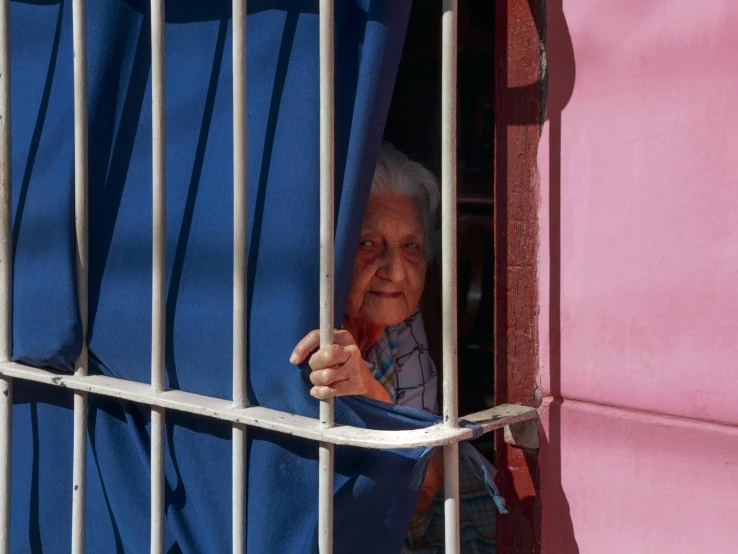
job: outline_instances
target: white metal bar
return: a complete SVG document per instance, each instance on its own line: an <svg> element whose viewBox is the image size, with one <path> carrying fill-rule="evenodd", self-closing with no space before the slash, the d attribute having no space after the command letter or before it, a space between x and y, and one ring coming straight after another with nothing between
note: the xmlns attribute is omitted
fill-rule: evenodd
<svg viewBox="0 0 738 554"><path fill-rule="evenodd" d="M0 300L0 358L4 361L10 361L12 353L12 207L11 106L9 0L3 0L0 4L0 137L1 142L0 147L0 292L2 296Z"/></svg>
<svg viewBox="0 0 738 554"><path fill-rule="evenodd" d="M232 549L234 554L245 553L246 525L245 515L246 511L246 454L247 450L246 433L246 425L234 423L232 429Z"/></svg>
<svg viewBox="0 0 738 554"><path fill-rule="evenodd" d="M442 256L443 360L443 413L445 426L458 427L457 386L457 231L456 174L457 168L456 159L457 143L456 139L457 75L457 0L443 0L442 33ZM459 492L458 443L444 447L445 500L444 505L446 554L456 554L460 553L459 520Z"/></svg>
<svg viewBox="0 0 738 554"><path fill-rule="evenodd" d="M320 5L320 273L320 348L333 344L334 324L334 151L334 20L334 0L321 0ZM333 400L321 401L321 420L327 428L333 425Z"/></svg>
<svg viewBox="0 0 738 554"><path fill-rule="evenodd" d="M443 447L444 463L444 503L445 525L445 548L444 552L455 553L461 553L460 544L459 507L460 498L459 483L459 446L457 442Z"/></svg>
<svg viewBox="0 0 738 554"><path fill-rule="evenodd" d="M86 0L73 0L74 85L75 184L75 219L77 264L76 269L77 290L83 337L82 350L76 362L75 372L80 375L86 375L88 370L87 328L88 324L88 262L89 258L88 243L88 130L87 75L86 18Z"/></svg>
<svg viewBox="0 0 738 554"><path fill-rule="evenodd" d="M151 0L152 81L152 154L153 238L152 275L152 333L151 388L154 395L165 390L166 293L166 208L165 81L164 30L165 0ZM151 554L163 554L164 548L164 437L165 413L162 407L151 408Z"/></svg>
<svg viewBox="0 0 738 554"><path fill-rule="evenodd" d="M72 499L73 503L72 522L72 546L71 550L73 554L82 554L85 550L85 526L86 494L86 454L87 438L86 434L87 426L87 393L81 392L74 392L74 424L73 447L73 492Z"/></svg>
<svg viewBox="0 0 738 554"><path fill-rule="evenodd" d="M0 4L0 128L0 233L0 361L9 362L12 357L12 200L11 116L9 0L3 0ZM10 547L10 508L11 474L12 418L12 402L13 380L9 377L3 377L0 381L0 554L8 554Z"/></svg>
<svg viewBox="0 0 738 554"><path fill-rule="evenodd" d="M247 337L246 314L247 266L247 137L246 88L246 0L233 0L233 126L234 156L234 262L233 283L234 289L233 310L233 399L235 407L245 407L247 403L246 345Z"/></svg>
<svg viewBox="0 0 738 554"><path fill-rule="evenodd" d="M9 378L0 378L0 449L0 470L2 474L0 478L0 509L2 509L2 520L0 524L0 552L7 554L10 550L10 513L11 471L12 423L12 392L13 380Z"/></svg>
<svg viewBox="0 0 738 554"><path fill-rule="evenodd" d="M442 424L422 429L398 431L383 431L340 425L325 429L317 419L291 414L258 406L252 406L242 409L234 409L232 401L170 389L160 393L153 392L149 384L119 379L102 375L92 375L84 377L8 362L0 364L0 376L26 380L159 407L282 433L311 440L329 442L334 444L376 449L399 448L415 448L423 446L440 446L473 438L472 430L462 427L454 428ZM518 422L537 419L537 409L525 406L504 404L463 418L480 425L484 434ZM207 368L203 368L203 375L208 373Z"/></svg>
<svg viewBox="0 0 738 554"><path fill-rule="evenodd" d="M152 291L152 351L151 384L155 391L161 391L165 389L166 291L166 203L165 87L164 60L164 0L151 0L152 68L152 96L153 196L153 238Z"/></svg>
<svg viewBox="0 0 738 554"><path fill-rule="evenodd" d="M233 283L233 408L244 408L247 404L247 369L246 365L247 333L247 247L248 243L247 178L247 120L246 53L247 43L246 14L247 0L233 0L232 11L233 36L232 43L233 71L233 140L234 172L234 258ZM232 549L234 554L241 554L245 551L246 475L246 425L234 423L232 430Z"/></svg>
<svg viewBox="0 0 738 554"><path fill-rule="evenodd" d="M321 0L319 9L320 35L320 221L320 346L324 347L333 343L334 321L334 156L335 149L334 138L334 0ZM320 554L329 554L333 552L333 500L334 444L322 441L319 446L319 519L318 542ZM320 402L320 422L324 428L331 428L334 424L334 404L332 398Z"/></svg>
<svg viewBox="0 0 738 554"><path fill-rule="evenodd" d="M151 553L163 554L164 548L164 458L164 441L165 409L160 407L152 407L151 414L151 521Z"/></svg>
<svg viewBox="0 0 738 554"><path fill-rule="evenodd" d="M442 319L443 341L443 407L444 423L449 426L458 426L457 389L457 369L458 365L457 346L457 220L456 197L456 46L456 0L444 0L443 28L442 77L442 263Z"/></svg>
<svg viewBox="0 0 738 554"><path fill-rule="evenodd" d="M319 445L319 528L318 542L320 554L333 552L333 486L334 464L334 444L329 442L321 441Z"/></svg>
<svg viewBox="0 0 738 554"><path fill-rule="evenodd" d="M88 123L87 78L86 11L86 0L74 0L72 5L73 17L74 83L75 186L76 275L77 290L82 331L82 348L75 365L75 376L84 377L88 372L88 348L87 343L88 321L88 263L89 259L88 240ZM82 554L85 549L86 475L87 441L87 392L77 391L74 397L73 482L72 505L72 544L71 549L73 554Z"/></svg>

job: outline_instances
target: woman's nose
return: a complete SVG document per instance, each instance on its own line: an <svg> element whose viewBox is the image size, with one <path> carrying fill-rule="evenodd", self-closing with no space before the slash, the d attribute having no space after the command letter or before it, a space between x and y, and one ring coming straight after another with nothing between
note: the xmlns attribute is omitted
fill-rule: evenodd
<svg viewBox="0 0 738 554"><path fill-rule="evenodd" d="M387 250L382 258L382 262L378 272L380 277L394 283L402 282L406 278L405 262L399 249L391 248Z"/></svg>

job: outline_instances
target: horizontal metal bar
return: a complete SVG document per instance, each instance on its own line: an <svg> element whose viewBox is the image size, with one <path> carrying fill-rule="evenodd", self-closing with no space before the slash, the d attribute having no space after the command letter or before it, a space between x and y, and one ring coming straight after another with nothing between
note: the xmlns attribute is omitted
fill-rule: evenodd
<svg viewBox="0 0 738 554"><path fill-rule="evenodd" d="M0 376L12 377L91 393L213 418L323 442L374 449L401 448L412 448L424 446L441 446L473 438L472 430L464 427L454 428L440 424L428 428L402 431L373 430L340 425L327 429L322 427L319 420L258 406L234 408L232 401L176 390L166 390L155 394L149 384L131 381L100 375L81 377L71 374L36 368L12 362L0 363ZM537 409L519 405L505 404L467 416L463 419L479 424L484 434L517 422L538 419Z"/></svg>

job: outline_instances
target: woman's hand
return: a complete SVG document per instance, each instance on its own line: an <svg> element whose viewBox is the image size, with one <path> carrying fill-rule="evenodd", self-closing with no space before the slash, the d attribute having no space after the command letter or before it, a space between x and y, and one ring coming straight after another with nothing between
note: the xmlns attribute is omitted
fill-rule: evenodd
<svg viewBox="0 0 738 554"><path fill-rule="evenodd" d="M350 332L345 330L334 330L334 344L320 349L310 357L309 364L311 370L310 381L314 385L309 393L314 397L322 400L337 396L354 395L365 396L373 399L391 403L391 398L382 385L375 380L362 359L360 350ZM307 334L296 346L290 358L290 362L297 365L303 362L312 351L319 347L320 339L320 330L314 330Z"/></svg>

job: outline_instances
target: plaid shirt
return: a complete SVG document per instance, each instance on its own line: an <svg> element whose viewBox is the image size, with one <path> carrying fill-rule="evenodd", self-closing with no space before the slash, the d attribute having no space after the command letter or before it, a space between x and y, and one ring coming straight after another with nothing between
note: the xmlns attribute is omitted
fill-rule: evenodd
<svg viewBox="0 0 738 554"><path fill-rule="evenodd" d="M395 404L438 413L438 377L436 368L430 357L421 311L417 308L412 315L398 325L388 327L367 353L366 363L372 371L373 377L384 386Z"/></svg>
<svg viewBox="0 0 738 554"><path fill-rule="evenodd" d="M460 533L461 553L466 554L496 554L496 523L497 507L485 487L482 478L465 456L461 456L459 462L460 486ZM444 492L442 486L428 511L414 514L410 526L401 554L443 554L445 547Z"/></svg>
<svg viewBox="0 0 738 554"><path fill-rule="evenodd" d="M427 340L420 310L416 310L408 319L399 325L388 327L368 352L365 362L372 372L373 377L384 386L395 404L401 405L438 413L437 396L437 372L428 352ZM461 549L464 554L494 554L496 550L496 520L497 506L488 492L481 473L466 456L462 455L459 462L460 480L460 527ZM427 512L414 514L401 554L442 554L444 550L444 500L442 487Z"/></svg>

